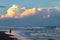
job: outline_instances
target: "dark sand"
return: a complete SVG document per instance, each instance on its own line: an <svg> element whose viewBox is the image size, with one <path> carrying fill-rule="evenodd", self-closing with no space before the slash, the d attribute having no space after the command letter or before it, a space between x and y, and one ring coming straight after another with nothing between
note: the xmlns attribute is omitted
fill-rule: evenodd
<svg viewBox="0 0 60 40"><path fill-rule="evenodd" d="M7 31L0 31L0 40L17 40L17 38L13 38L9 36L15 36L13 35L4 33Z"/></svg>

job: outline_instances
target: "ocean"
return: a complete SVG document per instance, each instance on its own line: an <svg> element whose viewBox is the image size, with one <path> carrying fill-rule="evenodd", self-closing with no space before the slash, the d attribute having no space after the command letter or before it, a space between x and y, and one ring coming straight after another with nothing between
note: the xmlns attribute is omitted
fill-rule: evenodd
<svg viewBox="0 0 60 40"><path fill-rule="evenodd" d="M53 27L0 27L0 30L9 30L11 28L11 30L17 32L17 34L25 38L27 39L24 39L22 38L24 40L60 40L60 30L59 32L60 28L58 27L57 27L51 26ZM18 37L20 38L22 37L20 37Z"/></svg>

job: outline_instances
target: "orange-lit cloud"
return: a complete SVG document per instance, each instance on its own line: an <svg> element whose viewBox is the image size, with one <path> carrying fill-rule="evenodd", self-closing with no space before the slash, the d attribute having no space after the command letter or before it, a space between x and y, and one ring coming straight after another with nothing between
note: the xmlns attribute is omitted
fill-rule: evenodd
<svg viewBox="0 0 60 40"><path fill-rule="evenodd" d="M42 12L44 9L47 10L47 16L43 16L43 18L50 18L51 16L50 12L51 10L49 9L55 9L60 12L60 7L48 8L34 8L26 9L26 7L19 8L17 5L12 5L9 9L8 7L7 13L3 15L0 15L0 18L22 18L27 17L33 15L37 14L36 13L36 11Z"/></svg>
<svg viewBox="0 0 60 40"><path fill-rule="evenodd" d="M31 8L33 9L28 9L26 10L21 14L20 15L21 18L27 16L36 14L35 13L35 8Z"/></svg>
<svg viewBox="0 0 60 40"><path fill-rule="evenodd" d="M8 9L7 12L6 17L12 17L18 15L20 12L19 7L15 5L14 5Z"/></svg>
<svg viewBox="0 0 60 40"><path fill-rule="evenodd" d="M0 18L23 18L29 16L37 14L36 13L36 11L40 11L40 12L45 8L34 8L26 9L26 7L19 8L17 5L12 5L9 9L8 7L7 13L3 15L0 15ZM48 11L50 11L49 9ZM48 14L48 16L49 16L49 15Z"/></svg>
<svg viewBox="0 0 60 40"><path fill-rule="evenodd" d="M26 9L24 8L26 7L20 8L16 5L14 5L8 9L6 14L4 15L0 15L0 18L22 18L30 15L34 15L36 11L35 12L36 8ZM25 10L22 12L20 12L20 10Z"/></svg>
<svg viewBox="0 0 60 40"><path fill-rule="evenodd" d="M42 8L37 8L37 11L42 11L44 9Z"/></svg>
<svg viewBox="0 0 60 40"><path fill-rule="evenodd" d="M20 12L19 7L15 5L14 5L8 9L6 14L4 15L0 15L0 18L12 18L18 16Z"/></svg>
<svg viewBox="0 0 60 40"><path fill-rule="evenodd" d="M5 18L5 15L0 15L0 18Z"/></svg>
<svg viewBox="0 0 60 40"><path fill-rule="evenodd" d="M8 9L6 14L5 15L1 15L0 18L12 18L18 16L18 15L20 12L19 7L16 5L14 5Z"/></svg>

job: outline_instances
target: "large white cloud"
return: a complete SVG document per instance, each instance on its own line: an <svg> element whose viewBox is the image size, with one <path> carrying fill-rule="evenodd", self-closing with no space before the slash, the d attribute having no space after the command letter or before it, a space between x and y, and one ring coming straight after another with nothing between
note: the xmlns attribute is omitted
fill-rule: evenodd
<svg viewBox="0 0 60 40"><path fill-rule="evenodd" d="M8 9L7 12L6 16L13 17L14 16L18 16L18 15L20 12L19 7L15 5L14 5Z"/></svg>
<svg viewBox="0 0 60 40"><path fill-rule="evenodd" d="M36 10L36 8L27 9L24 6L23 8L19 8L17 5L13 5L10 8L8 8L7 13L5 15L1 15L0 18L23 18L23 17L29 16L29 15L34 15L36 11L35 10ZM23 9L24 11L22 11ZM22 11L22 12L21 11Z"/></svg>
<svg viewBox="0 0 60 40"><path fill-rule="evenodd" d="M26 9L26 7L23 7L21 8L16 5L12 5L9 9L8 7L7 13L4 15L0 15L0 18L22 18L27 17L31 15L35 15L36 13L36 11L42 12L44 10L48 10L46 11L47 15L48 16L45 16L43 15L44 18L47 18L45 17L50 18L51 16L50 12L51 10L49 9L57 9L55 10L60 11L60 8L59 7L49 8L34 8Z"/></svg>

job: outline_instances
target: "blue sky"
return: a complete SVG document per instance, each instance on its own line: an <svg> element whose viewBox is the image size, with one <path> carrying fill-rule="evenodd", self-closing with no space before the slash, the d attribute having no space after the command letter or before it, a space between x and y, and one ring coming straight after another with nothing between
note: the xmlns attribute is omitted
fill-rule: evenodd
<svg viewBox="0 0 60 40"><path fill-rule="evenodd" d="M6 11L8 8L14 4L18 5L20 7L33 8L33 7L37 8L40 7L44 8L55 7L60 7L60 0L0 0L0 6L7 6L4 8L0 8L1 11L0 12L1 13L6 13ZM4 11L5 12L3 12L3 11Z"/></svg>
<svg viewBox="0 0 60 40"><path fill-rule="evenodd" d="M10 6L14 4L16 4L22 7L22 6L29 7L45 7L43 8L48 7L60 6L59 2L60 4L60 0L0 0L0 7L2 5L6 6Z"/></svg>

